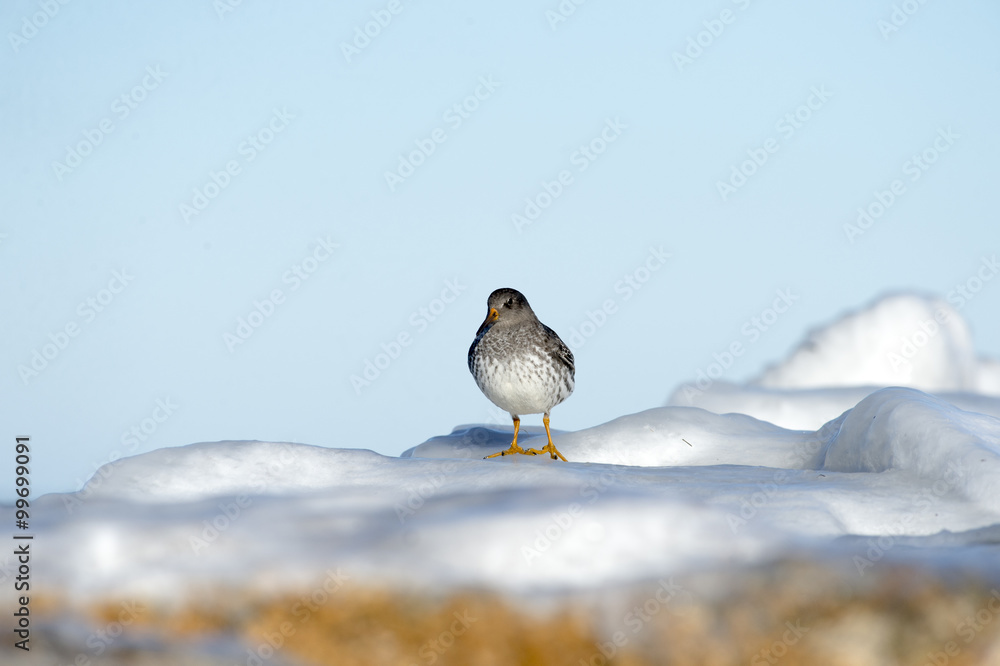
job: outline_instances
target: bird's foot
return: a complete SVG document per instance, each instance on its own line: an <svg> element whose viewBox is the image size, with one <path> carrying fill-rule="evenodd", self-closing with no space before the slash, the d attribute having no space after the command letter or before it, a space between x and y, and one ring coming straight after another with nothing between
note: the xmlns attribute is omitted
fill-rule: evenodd
<svg viewBox="0 0 1000 666"><path fill-rule="evenodd" d="M484 457L484 459L495 458L493 457L502 456L516 454L521 454L528 455L530 451L527 451L522 448L514 441L511 446L506 450L495 453Z"/></svg>
<svg viewBox="0 0 1000 666"><path fill-rule="evenodd" d="M553 443L550 442L541 449L528 448L524 453L531 455L542 455L546 453L550 454L552 460L559 459L568 462L556 448Z"/></svg>

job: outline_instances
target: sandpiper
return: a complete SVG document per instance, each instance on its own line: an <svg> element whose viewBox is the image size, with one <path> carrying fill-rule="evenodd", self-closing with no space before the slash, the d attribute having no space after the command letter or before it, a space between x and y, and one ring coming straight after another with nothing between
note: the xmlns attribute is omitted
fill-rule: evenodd
<svg viewBox="0 0 1000 666"><path fill-rule="evenodd" d="M494 291L488 298L488 313L469 350L467 364L479 387L489 400L512 416L515 436L509 449L485 457L488 458L518 453L529 455L550 454L552 459L566 460L553 444L549 426L550 410L565 400L573 392L575 367L573 354L554 331L540 322L523 295L518 290L504 288ZM549 442L541 449L522 449L517 442L520 420L519 415L541 413Z"/></svg>

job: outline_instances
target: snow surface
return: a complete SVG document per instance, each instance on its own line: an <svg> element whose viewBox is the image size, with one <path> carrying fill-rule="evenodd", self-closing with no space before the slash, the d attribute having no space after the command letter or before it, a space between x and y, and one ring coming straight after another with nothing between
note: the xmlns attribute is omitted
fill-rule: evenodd
<svg viewBox="0 0 1000 666"><path fill-rule="evenodd" d="M856 312L847 313L834 323L810 332L803 343L784 361L766 370L754 383L768 388L810 388L834 386L878 386L905 385L929 391L974 391L980 389L980 370L968 325L956 310L942 299L911 294L899 294L884 297Z"/></svg>
<svg viewBox="0 0 1000 666"><path fill-rule="evenodd" d="M974 363L964 347L968 332L955 316L940 352L966 364L949 376L942 359L914 375L956 392L933 395L913 388L872 386L879 364L862 360L866 375L835 359L836 340L843 340L842 356L858 352L867 338L876 349L890 319L907 314L899 303L910 303L918 317L931 312L929 300L894 297L815 334L811 359L802 349L764 375L766 386L715 385L702 398L782 416L774 421L815 422L821 413L838 412L814 427L791 429L741 413L721 413L676 404L631 414L583 431L554 433L556 444L570 462L523 456L481 459L509 444L512 429L469 425L429 440L394 458L363 449L341 449L277 442L229 441L161 449L105 465L79 493L49 495L35 501L32 525L43 548L34 555L35 573L45 587L81 599L104 595L177 601L197 590L234 586L276 590L309 583L337 571L358 580L402 582L428 586L477 585L517 594L600 588L700 570L758 564L779 557L871 556L870 536L883 536L877 560L913 559L975 567L996 577L1000 569L1000 400L971 391ZM542 429L525 427L521 443L536 445ZM833 388L814 388L824 361ZM867 387L844 386L847 378L861 380Z"/></svg>
<svg viewBox="0 0 1000 666"><path fill-rule="evenodd" d="M1000 361L976 357L969 328L959 311L940 298L905 293L885 296L855 312L846 313L828 325L813 330L792 354L743 386L724 381L689 381L679 386L669 397L668 404L700 407L719 413L744 413L788 428L815 429L843 413L879 387L908 386L932 393L963 409L1000 416Z"/></svg>
<svg viewBox="0 0 1000 666"><path fill-rule="evenodd" d="M473 426L428 441L396 459L368 451L261 442L217 442L153 451L102 469L81 493L43 498L41 536L50 545L36 556L40 580L76 595L115 594L168 599L201 586L248 585L268 589L312 580L334 567L360 578L493 586L519 593L598 586L736 563L750 564L800 551L825 552L832 538L854 535L932 536L951 533L956 544L982 541L981 529L1000 524L1000 419L963 411L916 389L882 389L818 431L791 431L742 415L719 415L697 408L663 407L624 417L592 429L557 435L558 445L571 464L521 456L485 461L481 457L507 444L509 433ZM995 554L986 561L1000 568Z"/></svg>

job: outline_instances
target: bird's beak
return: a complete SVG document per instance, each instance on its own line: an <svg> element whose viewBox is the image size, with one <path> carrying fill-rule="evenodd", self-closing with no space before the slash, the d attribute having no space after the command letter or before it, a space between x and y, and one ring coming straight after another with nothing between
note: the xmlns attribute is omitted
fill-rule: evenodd
<svg viewBox="0 0 1000 666"><path fill-rule="evenodd" d="M498 320L499 316L498 311L494 308L491 307L484 321L477 331L477 337L483 334L487 330Z"/></svg>

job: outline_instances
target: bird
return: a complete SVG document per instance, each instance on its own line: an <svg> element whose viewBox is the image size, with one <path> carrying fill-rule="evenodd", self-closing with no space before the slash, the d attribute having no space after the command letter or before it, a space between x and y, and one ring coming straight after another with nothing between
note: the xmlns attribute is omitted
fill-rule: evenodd
<svg viewBox="0 0 1000 666"><path fill-rule="evenodd" d="M575 363L573 353L552 329L540 322L523 294L512 288L501 288L492 292L487 299L488 312L468 352L468 366L478 386L489 400L512 416L514 428L513 441L508 449L489 455L483 459L513 454L538 455L549 453L552 459L567 460L553 444L550 429L550 411L572 394L575 386ZM548 442L542 449L524 449L517 444L521 415L542 413Z"/></svg>

